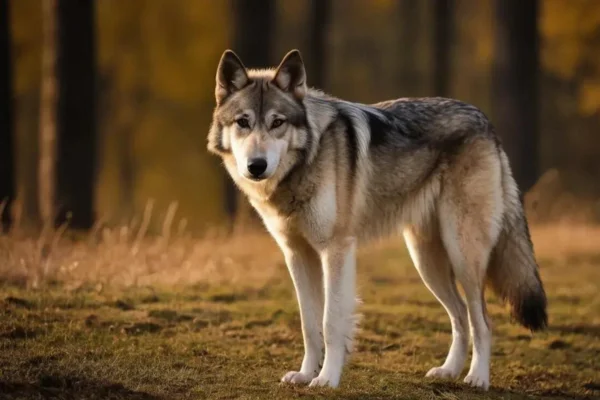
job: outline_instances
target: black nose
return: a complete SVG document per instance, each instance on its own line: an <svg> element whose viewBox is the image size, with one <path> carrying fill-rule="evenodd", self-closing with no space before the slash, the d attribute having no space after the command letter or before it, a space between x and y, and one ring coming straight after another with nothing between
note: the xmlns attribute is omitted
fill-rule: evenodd
<svg viewBox="0 0 600 400"><path fill-rule="evenodd" d="M267 162L265 159L261 158L253 158L248 161L248 165L247 166L248 170L253 177L258 178L266 171L267 167Z"/></svg>

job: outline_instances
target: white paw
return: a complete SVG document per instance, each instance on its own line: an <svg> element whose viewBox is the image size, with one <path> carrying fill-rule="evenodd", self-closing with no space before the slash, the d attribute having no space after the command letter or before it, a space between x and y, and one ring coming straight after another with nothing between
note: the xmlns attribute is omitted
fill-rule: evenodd
<svg viewBox="0 0 600 400"><path fill-rule="evenodd" d="M339 383L339 379L335 379L325 376L319 375L319 376L313 379L309 385L309 387L328 387L335 388L337 387Z"/></svg>
<svg viewBox="0 0 600 400"><path fill-rule="evenodd" d="M465 377L464 382L466 383L473 387L477 387L487 391L489 387L489 374L475 373L470 373Z"/></svg>
<svg viewBox="0 0 600 400"><path fill-rule="evenodd" d="M449 368L441 367L436 367L431 369L427 372L426 377L429 377L443 379L456 379L458 376L460 372L458 372Z"/></svg>
<svg viewBox="0 0 600 400"><path fill-rule="evenodd" d="M307 373L292 371L290 371L284 375L281 380L281 382L295 384L304 384L308 383L314 378L314 374L305 374Z"/></svg>

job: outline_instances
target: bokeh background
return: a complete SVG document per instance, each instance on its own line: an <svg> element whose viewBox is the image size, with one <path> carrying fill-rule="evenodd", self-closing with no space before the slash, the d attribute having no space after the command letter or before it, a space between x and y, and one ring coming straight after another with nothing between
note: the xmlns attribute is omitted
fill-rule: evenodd
<svg viewBox="0 0 600 400"><path fill-rule="evenodd" d="M483 399L596 399L600 393L600 81L600 0L0 0L0 215L4 229L0 229L0 398L171 399L295 398L384 399L410 398ZM357 252L357 291L363 301L356 347L336 392L277 385L284 372L298 368L302 358L301 321L293 286L280 250L234 187L219 160L206 151L206 138L214 105L215 71L224 49L232 48L249 67L275 66L292 47L302 50L310 84L344 99L366 103L407 96L449 96L477 105L490 117L503 141L524 198L540 274L548 297L549 330L533 334L511 322L505 306L488 290L486 297L494 333L491 389L484 393L457 382L425 379L425 372L442 361L452 337L446 311L422 283L400 238L368 244Z"/></svg>
<svg viewBox="0 0 600 400"><path fill-rule="evenodd" d="M81 229L100 223L114 226L135 223L150 209L149 231L161 231L165 218L195 234L240 220L247 211L217 159L206 152L206 137L214 103L214 75L220 55L227 47L235 50L249 67L274 66L290 48L300 48L307 64L309 84L346 99L366 103L404 96L450 96L477 105L491 118L504 142L527 200L528 215L534 222L600 221L600 2L596 0L312 0L175 0L94 0L0 0L0 175L4 222L36 227L49 218Z"/></svg>

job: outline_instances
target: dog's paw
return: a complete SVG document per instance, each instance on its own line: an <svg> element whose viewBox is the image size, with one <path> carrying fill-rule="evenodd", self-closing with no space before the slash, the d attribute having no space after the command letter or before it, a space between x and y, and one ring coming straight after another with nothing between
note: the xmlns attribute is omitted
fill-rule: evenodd
<svg viewBox="0 0 600 400"><path fill-rule="evenodd" d="M285 383L296 384L306 384L308 383L314 378L314 374L306 374L302 372L292 371L291 371L287 373L282 377L281 382Z"/></svg>
<svg viewBox="0 0 600 400"><path fill-rule="evenodd" d="M426 377L436 378L443 379L456 379L458 376L460 372L457 372L448 368L440 367L434 367L427 372Z"/></svg>
<svg viewBox="0 0 600 400"><path fill-rule="evenodd" d="M489 388L489 374L484 373L480 373L474 372L476 373L470 373L465 377L464 382L468 384L473 387L477 387L487 391Z"/></svg>
<svg viewBox="0 0 600 400"><path fill-rule="evenodd" d="M325 374L320 374L320 375L313 379L309 385L309 387L328 387L335 388L338 386L339 382L339 378L330 377Z"/></svg>

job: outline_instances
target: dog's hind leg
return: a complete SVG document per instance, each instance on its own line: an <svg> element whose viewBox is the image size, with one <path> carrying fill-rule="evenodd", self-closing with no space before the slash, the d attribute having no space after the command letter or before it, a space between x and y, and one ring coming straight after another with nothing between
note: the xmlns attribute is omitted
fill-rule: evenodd
<svg viewBox="0 0 600 400"><path fill-rule="evenodd" d="M297 384L308 383L318 375L320 371L324 348L322 332L322 326L324 302L323 287L323 273L319 256L304 240L299 238L291 240L289 239L277 238L284 254L287 265L295 287L300 310L305 352L300 371L289 371L280 381Z"/></svg>
<svg viewBox="0 0 600 400"><path fill-rule="evenodd" d="M487 390L489 386L489 369L491 346L491 327L488 319L484 295L485 273L490 253L491 246L482 245L483 237L473 238L468 235L478 235L472 231L467 234L452 222L446 221L443 236L453 267L454 272L464 291L466 296L471 336L473 340L473 354L470 369L464 381L473 386L480 387ZM465 225L464 221L457 225Z"/></svg>
<svg viewBox="0 0 600 400"><path fill-rule="evenodd" d="M406 226L403 232L406 244L414 264L425 284L446 310L450 318L452 330L452 342L446 359L442 366L433 368L427 373L427 377L448 378L456 378L463 370L468 351L469 334L468 330L467 309L457 289L453 271L445 248L442 242L437 224L428 224L424 226Z"/></svg>
<svg viewBox="0 0 600 400"><path fill-rule="evenodd" d="M495 145L488 141L473 141L464 149L462 154L457 154L453 164L446 173L438 208L441 236L451 262L456 277L465 292L471 333L473 340L473 354L469 371L464 381L469 384L487 390L489 386L491 342L491 327L487 312L484 295L487 268L491 252L498 238L503 212L503 201L500 166Z"/></svg>

